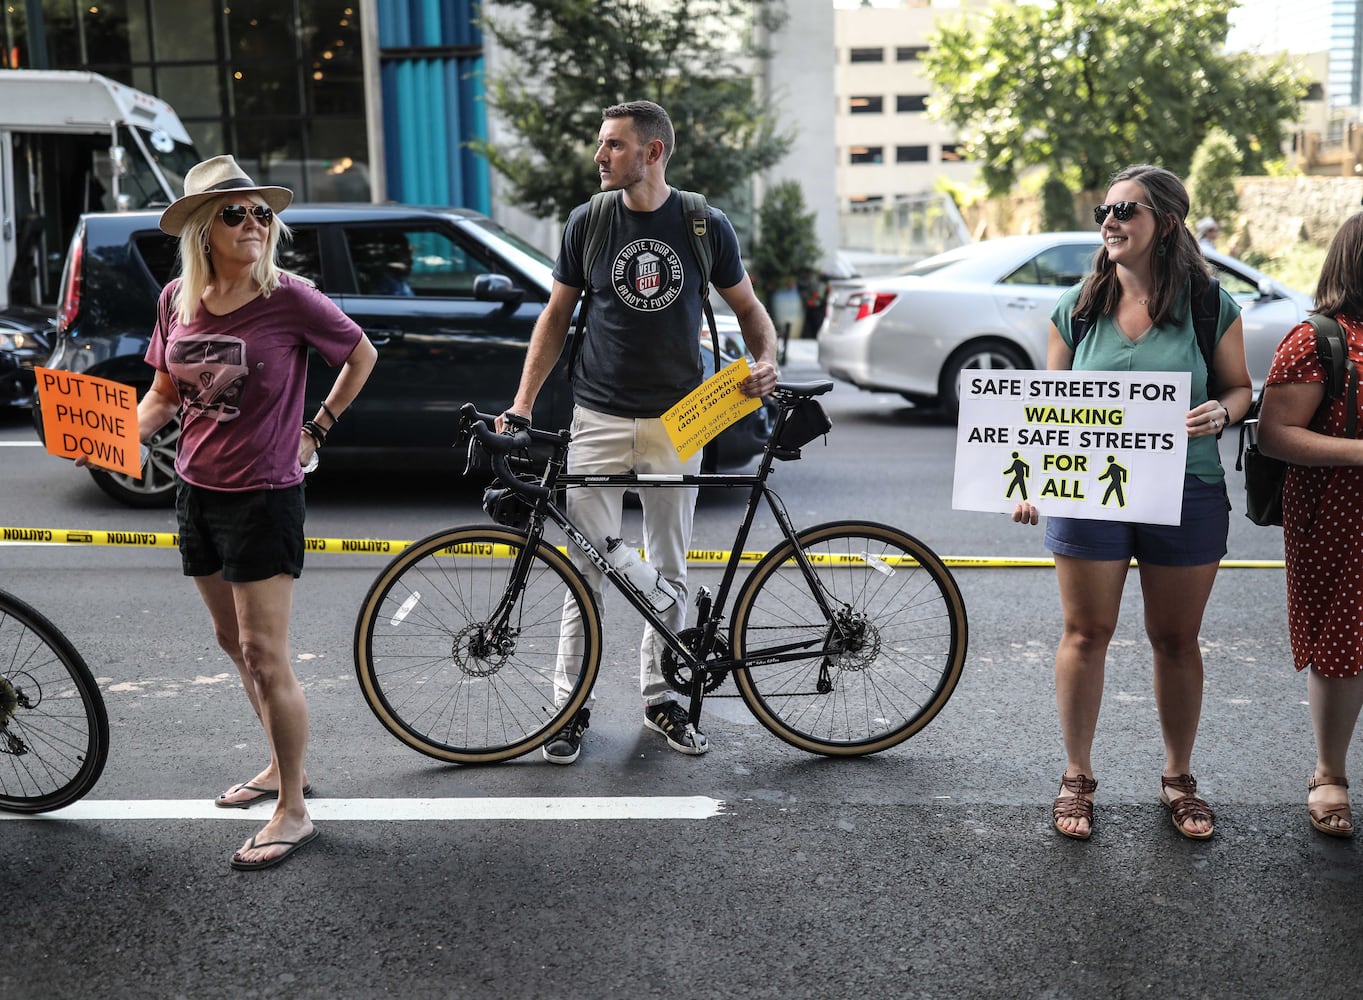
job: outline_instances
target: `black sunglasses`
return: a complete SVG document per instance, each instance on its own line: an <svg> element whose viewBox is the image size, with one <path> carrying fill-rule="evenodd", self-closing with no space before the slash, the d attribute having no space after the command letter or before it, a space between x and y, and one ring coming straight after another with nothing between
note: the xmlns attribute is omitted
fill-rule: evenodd
<svg viewBox="0 0 1363 1000"><path fill-rule="evenodd" d="M1157 210L1153 207L1137 201L1121 201L1111 204L1100 204L1093 209L1093 216L1096 224L1102 225L1110 212L1118 222L1128 222L1133 218L1137 207L1144 207L1157 215Z"/></svg>
<svg viewBox="0 0 1363 1000"><path fill-rule="evenodd" d="M241 205L233 204L222 207L220 214L224 225L230 228L238 227L244 222L249 212L262 227L269 227L275 212L270 207L263 205Z"/></svg>

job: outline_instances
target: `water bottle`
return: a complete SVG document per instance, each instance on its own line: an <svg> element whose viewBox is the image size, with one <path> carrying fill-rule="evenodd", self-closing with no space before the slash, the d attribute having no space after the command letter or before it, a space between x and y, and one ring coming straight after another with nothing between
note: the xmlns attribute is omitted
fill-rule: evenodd
<svg viewBox="0 0 1363 1000"><path fill-rule="evenodd" d="M656 611L661 613L669 609L677 600L670 586L655 569L645 562L634 547L623 543L620 538L608 537L605 555L607 560L629 583L638 594Z"/></svg>

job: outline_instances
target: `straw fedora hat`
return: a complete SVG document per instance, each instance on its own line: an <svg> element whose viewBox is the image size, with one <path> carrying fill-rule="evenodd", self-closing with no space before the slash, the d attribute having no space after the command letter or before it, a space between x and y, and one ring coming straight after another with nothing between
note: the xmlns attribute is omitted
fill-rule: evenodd
<svg viewBox="0 0 1363 1000"><path fill-rule="evenodd" d="M258 193L275 213L279 213L291 203L293 195L291 190L280 186L258 185L243 171L231 155L219 155L197 164L186 173L184 181L185 195L172 203L162 214L159 221L159 229L173 236L179 236L190 215L203 203L226 194L245 193Z"/></svg>

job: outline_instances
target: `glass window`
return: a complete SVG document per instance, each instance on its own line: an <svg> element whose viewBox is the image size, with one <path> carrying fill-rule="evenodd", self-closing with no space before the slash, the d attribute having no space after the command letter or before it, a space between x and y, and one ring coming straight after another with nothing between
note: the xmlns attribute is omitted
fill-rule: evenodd
<svg viewBox="0 0 1363 1000"><path fill-rule="evenodd" d="M896 99L896 110L901 113L912 112L921 112L926 110L926 105L927 95L919 94L921 95L898 95Z"/></svg>
<svg viewBox="0 0 1363 1000"><path fill-rule="evenodd" d="M0 5L2 17L4 50L0 55L0 68L7 69L25 68L32 65L31 55L28 49L28 38L26 14L24 5L12 2Z"/></svg>
<svg viewBox="0 0 1363 1000"><path fill-rule="evenodd" d="M1089 270L1096 249L1092 245L1076 244L1067 244L1046 249L1003 279L1000 284L1069 287L1079 282Z"/></svg>
<svg viewBox="0 0 1363 1000"><path fill-rule="evenodd" d="M919 61L928 50L927 46L896 47L896 62Z"/></svg>
<svg viewBox="0 0 1363 1000"><path fill-rule="evenodd" d="M303 4L305 22L313 26L302 40L303 71L307 111L311 114L352 114L364 104L362 54L360 27L354 0L315 0Z"/></svg>
<svg viewBox="0 0 1363 1000"><path fill-rule="evenodd" d="M849 100L849 113L854 114L879 114L883 112L883 105L884 101L882 96L852 96Z"/></svg>
<svg viewBox="0 0 1363 1000"><path fill-rule="evenodd" d="M178 239L157 231L136 235L134 242L137 251L153 277L159 285L163 286L179 273Z"/></svg>
<svg viewBox="0 0 1363 1000"><path fill-rule="evenodd" d="M362 117L350 116L309 120L305 126L309 159L305 180L306 188L299 195L311 201L370 201L371 187L367 159L368 152L366 123ZM357 93L355 108L362 106Z"/></svg>
<svg viewBox="0 0 1363 1000"><path fill-rule="evenodd" d="M857 146L849 149L849 162L853 164L878 164L883 163L884 155L884 147L871 147Z"/></svg>
<svg viewBox="0 0 1363 1000"><path fill-rule="evenodd" d="M849 58L851 63L884 62L884 48L871 48L851 48Z"/></svg>
<svg viewBox="0 0 1363 1000"><path fill-rule="evenodd" d="M928 162L929 156L929 147L925 145L896 146L896 163L907 163Z"/></svg>
<svg viewBox="0 0 1363 1000"><path fill-rule="evenodd" d="M322 290L326 290L322 282L318 232L311 228L294 229L291 240L279 240L276 257L279 267L294 274L298 274L311 280Z"/></svg>
<svg viewBox="0 0 1363 1000"><path fill-rule="evenodd" d="M236 61L231 66L230 80L232 108L239 119L260 116L298 115L301 109L297 62L263 63Z"/></svg>
<svg viewBox="0 0 1363 1000"><path fill-rule="evenodd" d="M344 230L354 266L357 291L362 295L451 297L472 298L474 279L479 275L494 272L496 268L476 256L445 233L433 230L392 227L354 227Z"/></svg>
<svg viewBox="0 0 1363 1000"><path fill-rule="evenodd" d="M207 15L203 5L184 2L155 2L151 4L152 23L156 59L162 61L196 61L217 59L216 35L212 18ZM176 94L172 91L162 90L162 94Z"/></svg>
<svg viewBox="0 0 1363 1000"><path fill-rule="evenodd" d="M953 144L943 143L940 148L940 157L942 161L951 162L961 161L965 158L963 152L958 144Z"/></svg>
<svg viewBox="0 0 1363 1000"><path fill-rule="evenodd" d="M163 95L173 95L172 105L182 120L200 117L218 117L224 113L222 90L222 69L215 64L204 63L199 65L173 66L162 66L157 68L158 92Z"/></svg>

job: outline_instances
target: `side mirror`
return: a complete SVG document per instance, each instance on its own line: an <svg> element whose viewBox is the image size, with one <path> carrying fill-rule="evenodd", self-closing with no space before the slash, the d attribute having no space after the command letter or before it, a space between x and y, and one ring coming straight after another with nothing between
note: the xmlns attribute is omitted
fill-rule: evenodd
<svg viewBox="0 0 1363 1000"><path fill-rule="evenodd" d="M480 274L474 278L473 293L475 300L508 303L519 303L524 297L524 291L513 283L508 276L496 274Z"/></svg>
<svg viewBox="0 0 1363 1000"><path fill-rule="evenodd" d="M1258 290L1260 298L1267 299L1278 298L1278 293L1277 286L1270 278L1262 278L1258 284Z"/></svg>

